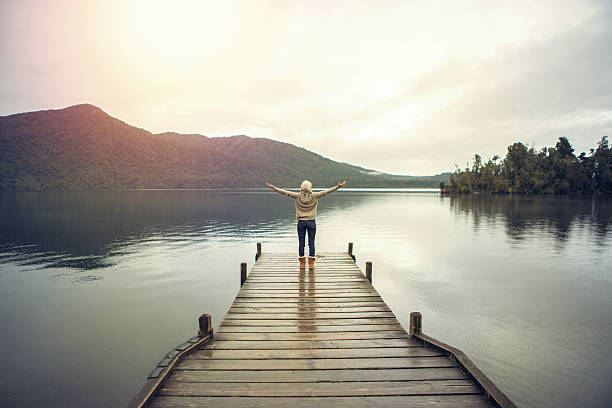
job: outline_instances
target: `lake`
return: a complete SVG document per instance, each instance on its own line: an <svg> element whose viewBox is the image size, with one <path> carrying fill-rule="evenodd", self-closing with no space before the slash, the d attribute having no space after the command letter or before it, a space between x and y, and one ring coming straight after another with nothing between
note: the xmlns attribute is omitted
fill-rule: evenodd
<svg viewBox="0 0 612 408"><path fill-rule="evenodd" d="M198 315L209 312L217 326L238 292L240 262L253 265L257 241L262 243L263 252L297 252L293 200L266 190L162 190L158 191L0 193L0 345L2 364L0 375L0 406L97 407L122 406L139 390L152 368L166 352L196 334ZM317 221L317 252L345 251L348 242L353 242L358 266L364 271L366 261L373 261L373 284L407 329L410 311L423 312L423 332L463 350L519 407L609 406L612 396L612 200L604 198L553 196L473 196L443 197L436 191L347 189L320 199Z"/></svg>

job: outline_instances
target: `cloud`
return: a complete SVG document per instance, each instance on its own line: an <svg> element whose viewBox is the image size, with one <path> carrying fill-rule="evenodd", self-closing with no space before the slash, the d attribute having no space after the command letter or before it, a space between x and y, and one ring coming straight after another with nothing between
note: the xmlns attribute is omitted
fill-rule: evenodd
<svg viewBox="0 0 612 408"><path fill-rule="evenodd" d="M534 142L540 146L554 144L559 136L567 136L580 151L595 146L595 141L612 129L612 51L610 44L612 33L610 26L601 22L611 20L609 10L555 37L501 50L476 68L462 96L437 115L443 125L422 129L426 136L441 131L457 139L456 147L467 156L470 148L472 153L485 149L487 154L494 152L505 153L501 148L515 141Z"/></svg>
<svg viewBox="0 0 612 408"><path fill-rule="evenodd" d="M396 93L384 105L386 109L406 101L415 100L419 106L427 106L427 98L435 102L416 126L406 130L399 129L387 139L379 138L348 148L353 162L392 172L425 174L452 169L455 163L462 167L478 152L487 158L495 154L505 155L507 145L519 140L539 147L554 145L559 136L568 136L578 152L594 147L598 139L612 130L612 30L607 22L612 17L609 9L602 10L593 17L552 36L546 36L514 46L502 47L489 57L475 63L469 60L448 61L427 72L403 90Z"/></svg>
<svg viewBox="0 0 612 408"><path fill-rule="evenodd" d="M612 53L610 49L612 34L605 21L610 21L610 10L601 10L591 17L580 22L517 44L497 48L489 55L479 58L468 53L444 60L417 76L392 77L395 88L379 97L373 97L364 90L361 96L359 84L346 84L353 94L353 104L345 92L335 89L327 95L302 101L298 98L279 110L278 118L252 127L267 136L296 143L335 159L393 173L429 174L453 169L455 164L462 166L478 152L487 158L495 154L504 155L508 145L518 140L538 147L554 145L559 136L568 136L579 152L594 147L597 140L610 131L612 122Z"/></svg>

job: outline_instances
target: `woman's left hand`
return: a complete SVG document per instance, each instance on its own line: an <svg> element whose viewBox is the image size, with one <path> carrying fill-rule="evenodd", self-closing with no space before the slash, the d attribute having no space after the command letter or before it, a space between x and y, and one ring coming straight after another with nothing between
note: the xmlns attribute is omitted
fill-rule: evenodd
<svg viewBox="0 0 612 408"><path fill-rule="evenodd" d="M345 183L346 185L346 180L342 182L338 182L338 187L344 187Z"/></svg>
<svg viewBox="0 0 612 408"><path fill-rule="evenodd" d="M266 182L266 186L269 188L273 189L274 187L274 186Z"/></svg>

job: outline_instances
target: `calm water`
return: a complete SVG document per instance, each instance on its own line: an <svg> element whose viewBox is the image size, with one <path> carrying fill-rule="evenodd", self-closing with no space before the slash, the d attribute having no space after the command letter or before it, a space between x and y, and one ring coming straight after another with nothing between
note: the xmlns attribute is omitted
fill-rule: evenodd
<svg viewBox="0 0 612 408"><path fill-rule="evenodd" d="M296 251L293 201L265 191L131 191L114 193L0 193L0 360L0 406L73 406L96 407L122 406L138 391L149 371L164 353L195 334L198 315L211 312L217 326L239 289L239 263L246 261L252 266L256 242L263 242L263 251ZM321 199L317 224L317 252L346 250L347 242L354 241L358 264L363 270L365 261L373 261L373 283L406 328L411 311L422 311L424 332L464 350L518 405L526 407L609 406L612 400L612 231L612 200L564 197L441 197L435 193L346 190Z"/></svg>

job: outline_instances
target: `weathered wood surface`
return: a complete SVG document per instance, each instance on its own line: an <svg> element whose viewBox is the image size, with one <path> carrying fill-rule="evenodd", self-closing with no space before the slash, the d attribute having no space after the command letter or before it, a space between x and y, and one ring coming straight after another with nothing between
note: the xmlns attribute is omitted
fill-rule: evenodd
<svg viewBox="0 0 612 408"><path fill-rule="evenodd" d="M253 397L249 398L241 397L212 397L204 396L192 397L158 396L148 405L153 408L165 408L169 407L178 408L204 407L233 408L249 408L253 407L270 408L278 407L283 408L343 407L348 408L395 407L407 407L422 408L426 407L449 408L459 407L464 408L478 408L490 406L483 399L482 395L475 394L471 395L416 395L369 397L296 397L291 398L283 397Z"/></svg>
<svg viewBox="0 0 612 408"><path fill-rule="evenodd" d="M423 368L401 369L381 369L373 370L365 369L343 370L296 370L252 371L244 370L240 371L208 370L184 370L173 372L172 378L178 381L207 383L224 382L241 382L256 383L261 382L270 383L276 381L280 378L285 382L295 382L299 383L310 382L367 381L413 381L459 379L466 379L470 378L463 372L455 367L447 368Z"/></svg>
<svg viewBox="0 0 612 408"><path fill-rule="evenodd" d="M399 406L481 407L490 405L481 389L447 354L417 338L409 336L391 311L347 253L328 254L318 257L315 271L300 270L297 258L294 254L260 254L211 342L205 344L182 360L163 383L149 407L186 407L203 406L226 407L301 407L326 406L349 407L392 407Z"/></svg>
<svg viewBox="0 0 612 408"><path fill-rule="evenodd" d="M322 396L383 396L449 394L474 394L480 391L471 380L410 381L402 382L395 381L379 382L321 382L311 383L306 387L301 383L287 383L283 382L263 383L216 383L212 384L195 382L187 382L172 380L167 380L158 391L158 395L180 396L191 397L206 395L211 396L244 396L275 397L279 395L295 397Z"/></svg>

